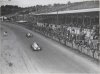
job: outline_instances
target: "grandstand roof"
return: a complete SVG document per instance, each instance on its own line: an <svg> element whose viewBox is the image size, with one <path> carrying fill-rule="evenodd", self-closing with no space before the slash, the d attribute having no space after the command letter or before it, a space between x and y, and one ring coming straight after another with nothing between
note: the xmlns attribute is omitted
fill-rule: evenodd
<svg viewBox="0 0 100 74"><path fill-rule="evenodd" d="M100 8L91 8L89 9L83 9L75 10L71 10L59 11L46 13L34 14L37 15L51 15L58 14L62 14L75 13L82 13L91 12L95 12L100 11Z"/></svg>
<svg viewBox="0 0 100 74"><path fill-rule="evenodd" d="M41 6L39 10L38 8L38 11L36 13L40 14L41 13L47 13L59 11L65 11L74 10L87 9L95 8L99 8L99 0L94 0L92 1L88 1L76 2L68 4L61 4L50 6L46 6L41 8Z"/></svg>

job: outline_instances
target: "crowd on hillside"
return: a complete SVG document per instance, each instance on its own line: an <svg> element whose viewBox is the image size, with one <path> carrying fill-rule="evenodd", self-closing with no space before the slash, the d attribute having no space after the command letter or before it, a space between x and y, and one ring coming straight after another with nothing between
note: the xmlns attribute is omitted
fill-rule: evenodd
<svg viewBox="0 0 100 74"><path fill-rule="evenodd" d="M62 26L58 28L52 28L49 26L39 26L35 25L34 28L35 32L37 29L38 32L48 37L51 37L53 39L54 38L58 39L59 42L63 41L63 44L68 45L68 43L72 44L72 48L74 48L74 46L77 46L78 49L81 48L80 50L83 54L84 49L85 50L87 51L87 55L89 51L90 52L93 54L91 55L94 59L95 58L95 54L97 54L98 58L100 55L99 42L98 38L99 40L99 27L97 25L92 27L91 29L82 28L81 26L81 28L70 26Z"/></svg>

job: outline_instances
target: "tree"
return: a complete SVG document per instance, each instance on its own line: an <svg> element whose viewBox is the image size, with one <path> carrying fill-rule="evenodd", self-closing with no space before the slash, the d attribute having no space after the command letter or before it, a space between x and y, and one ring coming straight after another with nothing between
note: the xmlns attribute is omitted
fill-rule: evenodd
<svg viewBox="0 0 100 74"><path fill-rule="evenodd" d="M17 6L9 5L4 5L6 6L2 5L1 8L1 15L6 15L16 13L16 12L21 10L23 9Z"/></svg>
<svg viewBox="0 0 100 74"><path fill-rule="evenodd" d="M69 0L67 4L70 5L71 3Z"/></svg>

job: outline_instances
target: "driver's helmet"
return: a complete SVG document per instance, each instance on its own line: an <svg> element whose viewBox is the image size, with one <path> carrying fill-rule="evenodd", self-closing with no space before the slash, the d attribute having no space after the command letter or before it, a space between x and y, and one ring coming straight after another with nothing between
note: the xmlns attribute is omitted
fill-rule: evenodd
<svg viewBox="0 0 100 74"><path fill-rule="evenodd" d="M32 34L29 33L26 35L30 36Z"/></svg>
<svg viewBox="0 0 100 74"><path fill-rule="evenodd" d="M5 30L4 35L7 35L7 31L6 32Z"/></svg>

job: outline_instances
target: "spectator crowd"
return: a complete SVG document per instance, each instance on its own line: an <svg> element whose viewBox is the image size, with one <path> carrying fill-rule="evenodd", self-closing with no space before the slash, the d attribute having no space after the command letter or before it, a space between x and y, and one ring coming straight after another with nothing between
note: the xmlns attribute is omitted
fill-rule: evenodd
<svg viewBox="0 0 100 74"><path fill-rule="evenodd" d="M47 25L43 26L43 25L38 26L40 25L34 25L34 28L33 29L43 35L50 38L55 40L61 43L62 44L63 44L70 47L74 49L77 49L79 51L92 57L99 60L100 53L99 44L100 44L99 39L99 29L98 25L94 25L91 29L87 29L82 27L77 27L65 25L64 27L64 25L62 26L53 28Z"/></svg>

